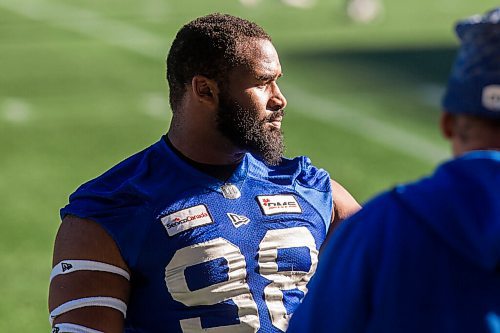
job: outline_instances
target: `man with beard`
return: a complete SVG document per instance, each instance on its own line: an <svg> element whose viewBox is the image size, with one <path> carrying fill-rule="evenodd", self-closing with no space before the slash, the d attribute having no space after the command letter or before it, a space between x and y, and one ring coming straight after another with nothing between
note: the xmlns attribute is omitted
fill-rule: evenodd
<svg viewBox="0 0 500 333"><path fill-rule="evenodd" d="M60 211L63 220L56 239L49 297L50 318L55 332L280 332L286 330L290 316L307 292L306 285L316 268L319 249L326 236L327 230L359 208L355 200L323 170L315 168L306 157L287 159L282 157L284 146L280 128L286 101L276 82L282 73L278 57L269 36L256 24L229 15L213 14L189 22L178 33L167 57L167 72L173 116L168 134L155 144L120 163L99 177L83 185L70 196L70 203Z"/></svg>

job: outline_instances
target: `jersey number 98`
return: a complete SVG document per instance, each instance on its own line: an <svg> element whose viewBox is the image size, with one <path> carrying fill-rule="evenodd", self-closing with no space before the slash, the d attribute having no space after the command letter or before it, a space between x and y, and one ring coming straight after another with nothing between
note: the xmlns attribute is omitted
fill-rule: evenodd
<svg viewBox="0 0 500 333"><path fill-rule="evenodd" d="M190 246L177 250L170 262L165 269L165 281L168 289L174 300L178 301L187 306L214 305L231 299L238 309L239 324L214 327L203 328L200 317L180 320L180 325L184 333L207 332L219 333L232 332L239 333L256 332L260 327L259 313L247 282L247 272L245 258L238 247L222 237ZM259 245L258 256L259 274L271 281L264 289L264 298L273 326L283 331L287 329L289 318L283 300L283 290L299 289L305 296L307 292L306 285L316 270L318 254L313 236L307 228L302 227L268 230ZM227 264L227 278L223 281L195 290L190 290L185 273L187 268L217 259L224 259ZM309 249L310 263L308 271L278 269L278 249L302 247Z"/></svg>

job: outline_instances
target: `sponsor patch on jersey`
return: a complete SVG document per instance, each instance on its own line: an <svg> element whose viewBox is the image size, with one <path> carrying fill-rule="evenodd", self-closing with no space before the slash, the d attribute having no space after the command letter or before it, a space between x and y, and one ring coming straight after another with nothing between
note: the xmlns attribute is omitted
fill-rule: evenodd
<svg viewBox="0 0 500 333"><path fill-rule="evenodd" d="M237 228L250 222L250 220L249 218L245 216L232 213L227 213L228 218L229 218L235 227Z"/></svg>
<svg viewBox="0 0 500 333"><path fill-rule="evenodd" d="M213 221L205 205L198 205L175 212L168 215L162 218L161 221L167 231L169 236L173 236L181 232L197 227L213 223Z"/></svg>
<svg viewBox="0 0 500 333"><path fill-rule="evenodd" d="M272 215L284 213L302 213L302 210L299 204L293 195L271 195L267 196L257 196L257 199L264 215Z"/></svg>

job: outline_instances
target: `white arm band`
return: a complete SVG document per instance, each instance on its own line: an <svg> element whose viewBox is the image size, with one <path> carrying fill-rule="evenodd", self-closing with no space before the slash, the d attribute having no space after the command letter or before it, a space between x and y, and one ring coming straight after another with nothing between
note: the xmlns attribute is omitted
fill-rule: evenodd
<svg viewBox="0 0 500 333"><path fill-rule="evenodd" d="M59 323L61 324L56 324L52 329L51 333L104 333L104 332L92 329L84 326L68 323Z"/></svg>
<svg viewBox="0 0 500 333"><path fill-rule="evenodd" d="M123 269L113 265L105 263L95 261L85 260L63 260L56 265L52 270L50 278L50 282L56 276L58 275L71 273L77 271L87 270L92 271L99 271L112 273L117 274L123 277L128 280L130 280L130 276L128 272Z"/></svg>
<svg viewBox="0 0 500 333"><path fill-rule="evenodd" d="M127 305L121 300L116 298L110 297L88 297L69 301L60 305L51 312L49 317L49 321L52 326L53 320L60 315L75 309L86 307L91 307L96 306L107 307L115 309L121 312L125 319L126 315Z"/></svg>

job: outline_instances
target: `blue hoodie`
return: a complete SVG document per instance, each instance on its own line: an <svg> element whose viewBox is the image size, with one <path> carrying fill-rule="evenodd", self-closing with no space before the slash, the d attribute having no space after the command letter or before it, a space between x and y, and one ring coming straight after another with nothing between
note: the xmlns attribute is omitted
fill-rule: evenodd
<svg viewBox="0 0 500 333"><path fill-rule="evenodd" d="M321 254L317 271L310 284L309 292L293 317L288 332L343 332L347 333L366 332L419 332L471 332L500 333L500 151L475 151L441 165L432 176L412 184L397 187L371 200L365 208L342 225Z"/></svg>

